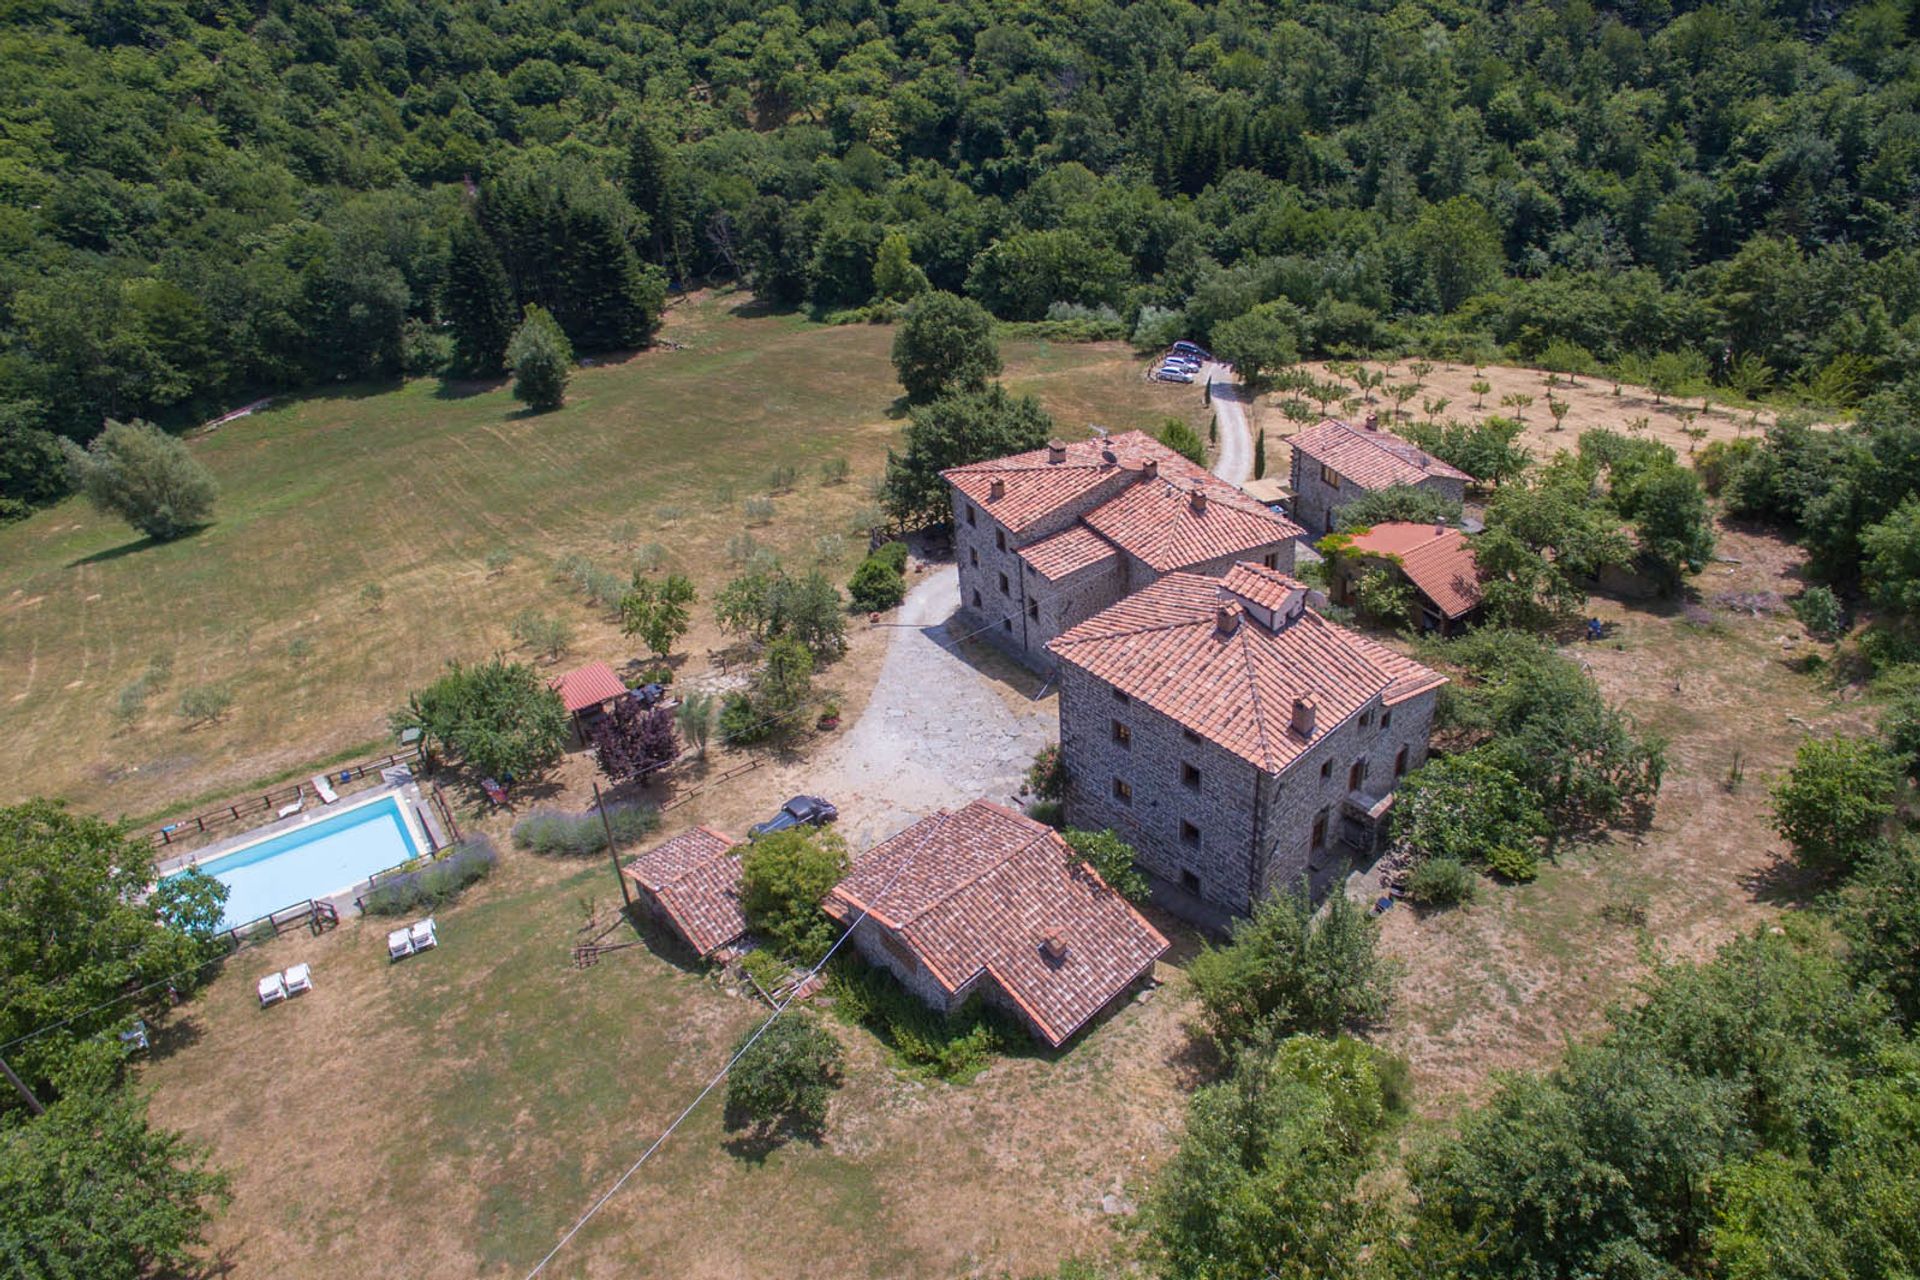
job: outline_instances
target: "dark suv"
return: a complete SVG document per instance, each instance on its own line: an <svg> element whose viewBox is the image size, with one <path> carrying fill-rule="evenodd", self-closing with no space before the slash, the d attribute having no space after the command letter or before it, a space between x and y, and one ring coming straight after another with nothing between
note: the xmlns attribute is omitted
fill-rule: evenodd
<svg viewBox="0 0 1920 1280"><path fill-rule="evenodd" d="M774 817L751 828L749 834L753 838L803 825L819 826L837 820L838 808L824 798L801 795L789 799Z"/></svg>

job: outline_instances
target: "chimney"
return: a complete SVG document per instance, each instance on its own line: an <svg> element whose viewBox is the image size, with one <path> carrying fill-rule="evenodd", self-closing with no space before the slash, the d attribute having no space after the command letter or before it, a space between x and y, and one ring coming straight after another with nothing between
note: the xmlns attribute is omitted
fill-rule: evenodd
<svg viewBox="0 0 1920 1280"><path fill-rule="evenodd" d="M1006 486L1004 479L997 478L991 481L989 496L989 501L997 501L1005 496Z"/></svg>
<svg viewBox="0 0 1920 1280"><path fill-rule="evenodd" d="M1143 479L1150 480L1157 478L1158 472L1158 458L1147 458L1142 465L1142 473Z"/></svg>
<svg viewBox="0 0 1920 1280"><path fill-rule="evenodd" d="M1434 528L1434 534L1436 537L1445 535L1449 527L1441 520L1436 520Z"/></svg>
<svg viewBox="0 0 1920 1280"><path fill-rule="evenodd" d="M1226 600L1218 603L1216 615L1216 630L1223 637L1230 637L1236 633L1241 621L1242 609L1237 600Z"/></svg>
<svg viewBox="0 0 1920 1280"><path fill-rule="evenodd" d="M1060 964L1067 958L1069 951L1068 944L1062 935L1056 933L1045 936L1039 944L1039 948L1044 958L1052 964Z"/></svg>
<svg viewBox="0 0 1920 1280"><path fill-rule="evenodd" d="M1051 440L1048 444L1048 463L1053 464L1063 464L1066 459L1066 447L1064 443L1058 440Z"/></svg>
<svg viewBox="0 0 1920 1280"><path fill-rule="evenodd" d="M1369 412L1366 417L1363 424L1366 430L1375 432L1378 428L1378 417L1377 413Z"/></svg>
<svg viewBox="0 0 1920 1280"><path fill-rule="evenodd" d="M1293 706L1291 729L1303 738L1310 740L1314 733L1317 714L1317 699L1311 696L1302 696L1295 699Z"/></svg>
<svg viewBox="0 0 1920 1280"><path fill-rule="evenodd" d="M1207 495L1204 488L1196 487L1190 491L1189 497L1190 509L1196 515L1204 514L1207 509Z"/></svg>

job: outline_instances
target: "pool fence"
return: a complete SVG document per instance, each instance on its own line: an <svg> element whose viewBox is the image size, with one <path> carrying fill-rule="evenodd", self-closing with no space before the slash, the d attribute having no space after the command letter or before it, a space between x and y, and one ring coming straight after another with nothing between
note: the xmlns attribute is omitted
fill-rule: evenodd
<svg viewBox="0 0 1920 1280"><path fill-rule="evenodd" d="M275 789L154 828L143 837L160 846L171 845L177 840L277 813L288 804L304 803L312 797L310 783L302 782L288 789ZM357 764L332 767L325 771L330 780L349 774L354 781L399 765L411 766L422 762L424 758L418 747Z"/></svg>

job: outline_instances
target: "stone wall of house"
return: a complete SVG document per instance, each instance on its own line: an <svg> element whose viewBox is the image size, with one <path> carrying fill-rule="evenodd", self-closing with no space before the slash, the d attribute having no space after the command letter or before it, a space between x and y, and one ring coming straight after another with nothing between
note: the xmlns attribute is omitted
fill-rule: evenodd
<svg viewBox="0 0 1920 1280"><path fill-rule="evenodd" d="M855 949L868 964L887 970L912 994L933 1009L944 1014L958 1007L972 991L970 986L950 995L899 936L870 916L862 921L851 937Z"/></svg>
<svg viewBox="0 0 1920 1280"><path fill-rule="evenodd" d="M1356 851L1346 841L1349 823L1343 814L1355 762L1367 763L1360 792L1376 798L1394 790L1400 777L1421 765L1426 757L1436 696L1430 691L1386 709L1376 702L1336 726L1317 725L1315 741L1282 775L1265 777L1259 845L1264 851L1258 892L1262 897L1298 885L1304 875L1316 901L1352 868ZM1316 821L1323 813L1326 818L1324 842L1316 849L1313 838Z"/></svg>
<svg viewBox="0 0 1920 1280"><path fill-rule="evenodd" d="M975 504L957 489L950 487L954 510L954 545L959 574L962 625L966 631L978 631L983 638L990 637L1017 657L1032 664L1035 646L1031 644L1022 563L1017 554L1021 541L987 511Z"/></svg>
<svg viewBox="0 0 1920 1280"><path fill-rule="evenodd" d="M1069 779L1064 810L1070 827L1113 830L1133 846L1144 869L1228 910L1244 911L1251 882L1257 768L1213 742L1191 735L1172 719L1138 701L1118 699L1112 686L1072 666L1062 666L1059 699L1062 750ZM1114 722L1127 726L1127 744L1116 740ZM1116 794L1116 778L1130 790L1130 800Z"/></svg>
<svg viewBox="0 0 1920 1280"><path fill-rule="evenodd" d="M1334 515L1339 508L1368 492L1367 488L1335 473L1338 483L1330 484L1323 476L1322 463L1298 450L1294 450L1291 463L1292 519L1306 529L1310 539L1316 540L1332 531ZM1417 487L1435 492L1455 502L1465 501L1465 481L1455 477L1428 475L1420 481Z"/></svg>
<svg viewBox="0 0 1920 1280"><path fill-rule="evenodd" d="M1027 642L1021 656L1032 667L1050 673L1057 664L1044 645L1062 633L1118 601L1132 589L1124 557L1118 554L1052 583L1027 566L1022 579L1028 617Z"/></svg>

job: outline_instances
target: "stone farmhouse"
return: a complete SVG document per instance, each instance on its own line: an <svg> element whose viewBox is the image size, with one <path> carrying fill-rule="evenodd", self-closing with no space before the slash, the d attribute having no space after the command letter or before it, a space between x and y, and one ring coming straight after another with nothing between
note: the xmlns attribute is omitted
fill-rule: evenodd
<svg viewBox="0 0 1920 1280"><path fill-rule="evenodd" d="M1291 487L1293 519L1317 536L1333 531L1337 509L1367 492L1402 485L1431 490L1455 501L1463 501L1468 475L1376 426L1371 418L1360 428L1331 418L1292 437Z"/></svg>
<svg viewBox="0 0 1920 1280"><path fill-rule="evenodd" d="M1111 828L1136 848L1139 865L1164 887L1165 904L1204 923L1245 911L1268 894L1306 880L1316 900L1351 867L1354 855L1371 852L1398 780L1425 759L1436 695L1445 677L1329 620L1308 606L1305 585L1261 564L1239 564L1221 578L1173 572L1066 632L1050 644L1059 661L1061 746L1067 775L1066 818L1076 828Z"/></svg>
<svg viewBox="0 0 1920 1280"><path fill-rule="evenodd" d="M713 828L698 826L678 834L632 860L621 869L648 913L679 936L699 957L708 957L747 933L748 925L741 899L742 872L737 850L739 842Z"/></svg>
<svg viewBox="0 0 1920 1280"><path fill-rule="evenodd" d="M1449 526L1407 522L1384 522L1348 537L1341 553L1330 561L1332 574L1328 592L1335 603L1350 603L1358 576L1374 567L1384 567L1410 585L1415 594L1417 620L1422 630L1451 633L1462 627L1480 608L1482 598L1477 560L1465 532Z"/></svg>
<svg viewBox="0 0 1920 1280"><path fill-rule="evenodd" d="M1054 829L999 805L979 799L956 811L938 811L862 854L823 905L841 924L854 925L852 943L869 963L886 968L931 1008L950 1013L975 994L1017 1016L1040 1041L1057 1048L1148 973L1168 941L1075 855Z"/></svg>
<svg viewBox="0 0 1920 1280"><path fill-rule="evenodd" d="M1068 444L1053 443L1040 450L949 469L943 473L950 487L963 619L1037 670L1052 670L1048 642L1106 607L1174 571L1218 576L1240 560L1290 572L1300 528L1139 431Z"/></svg>

